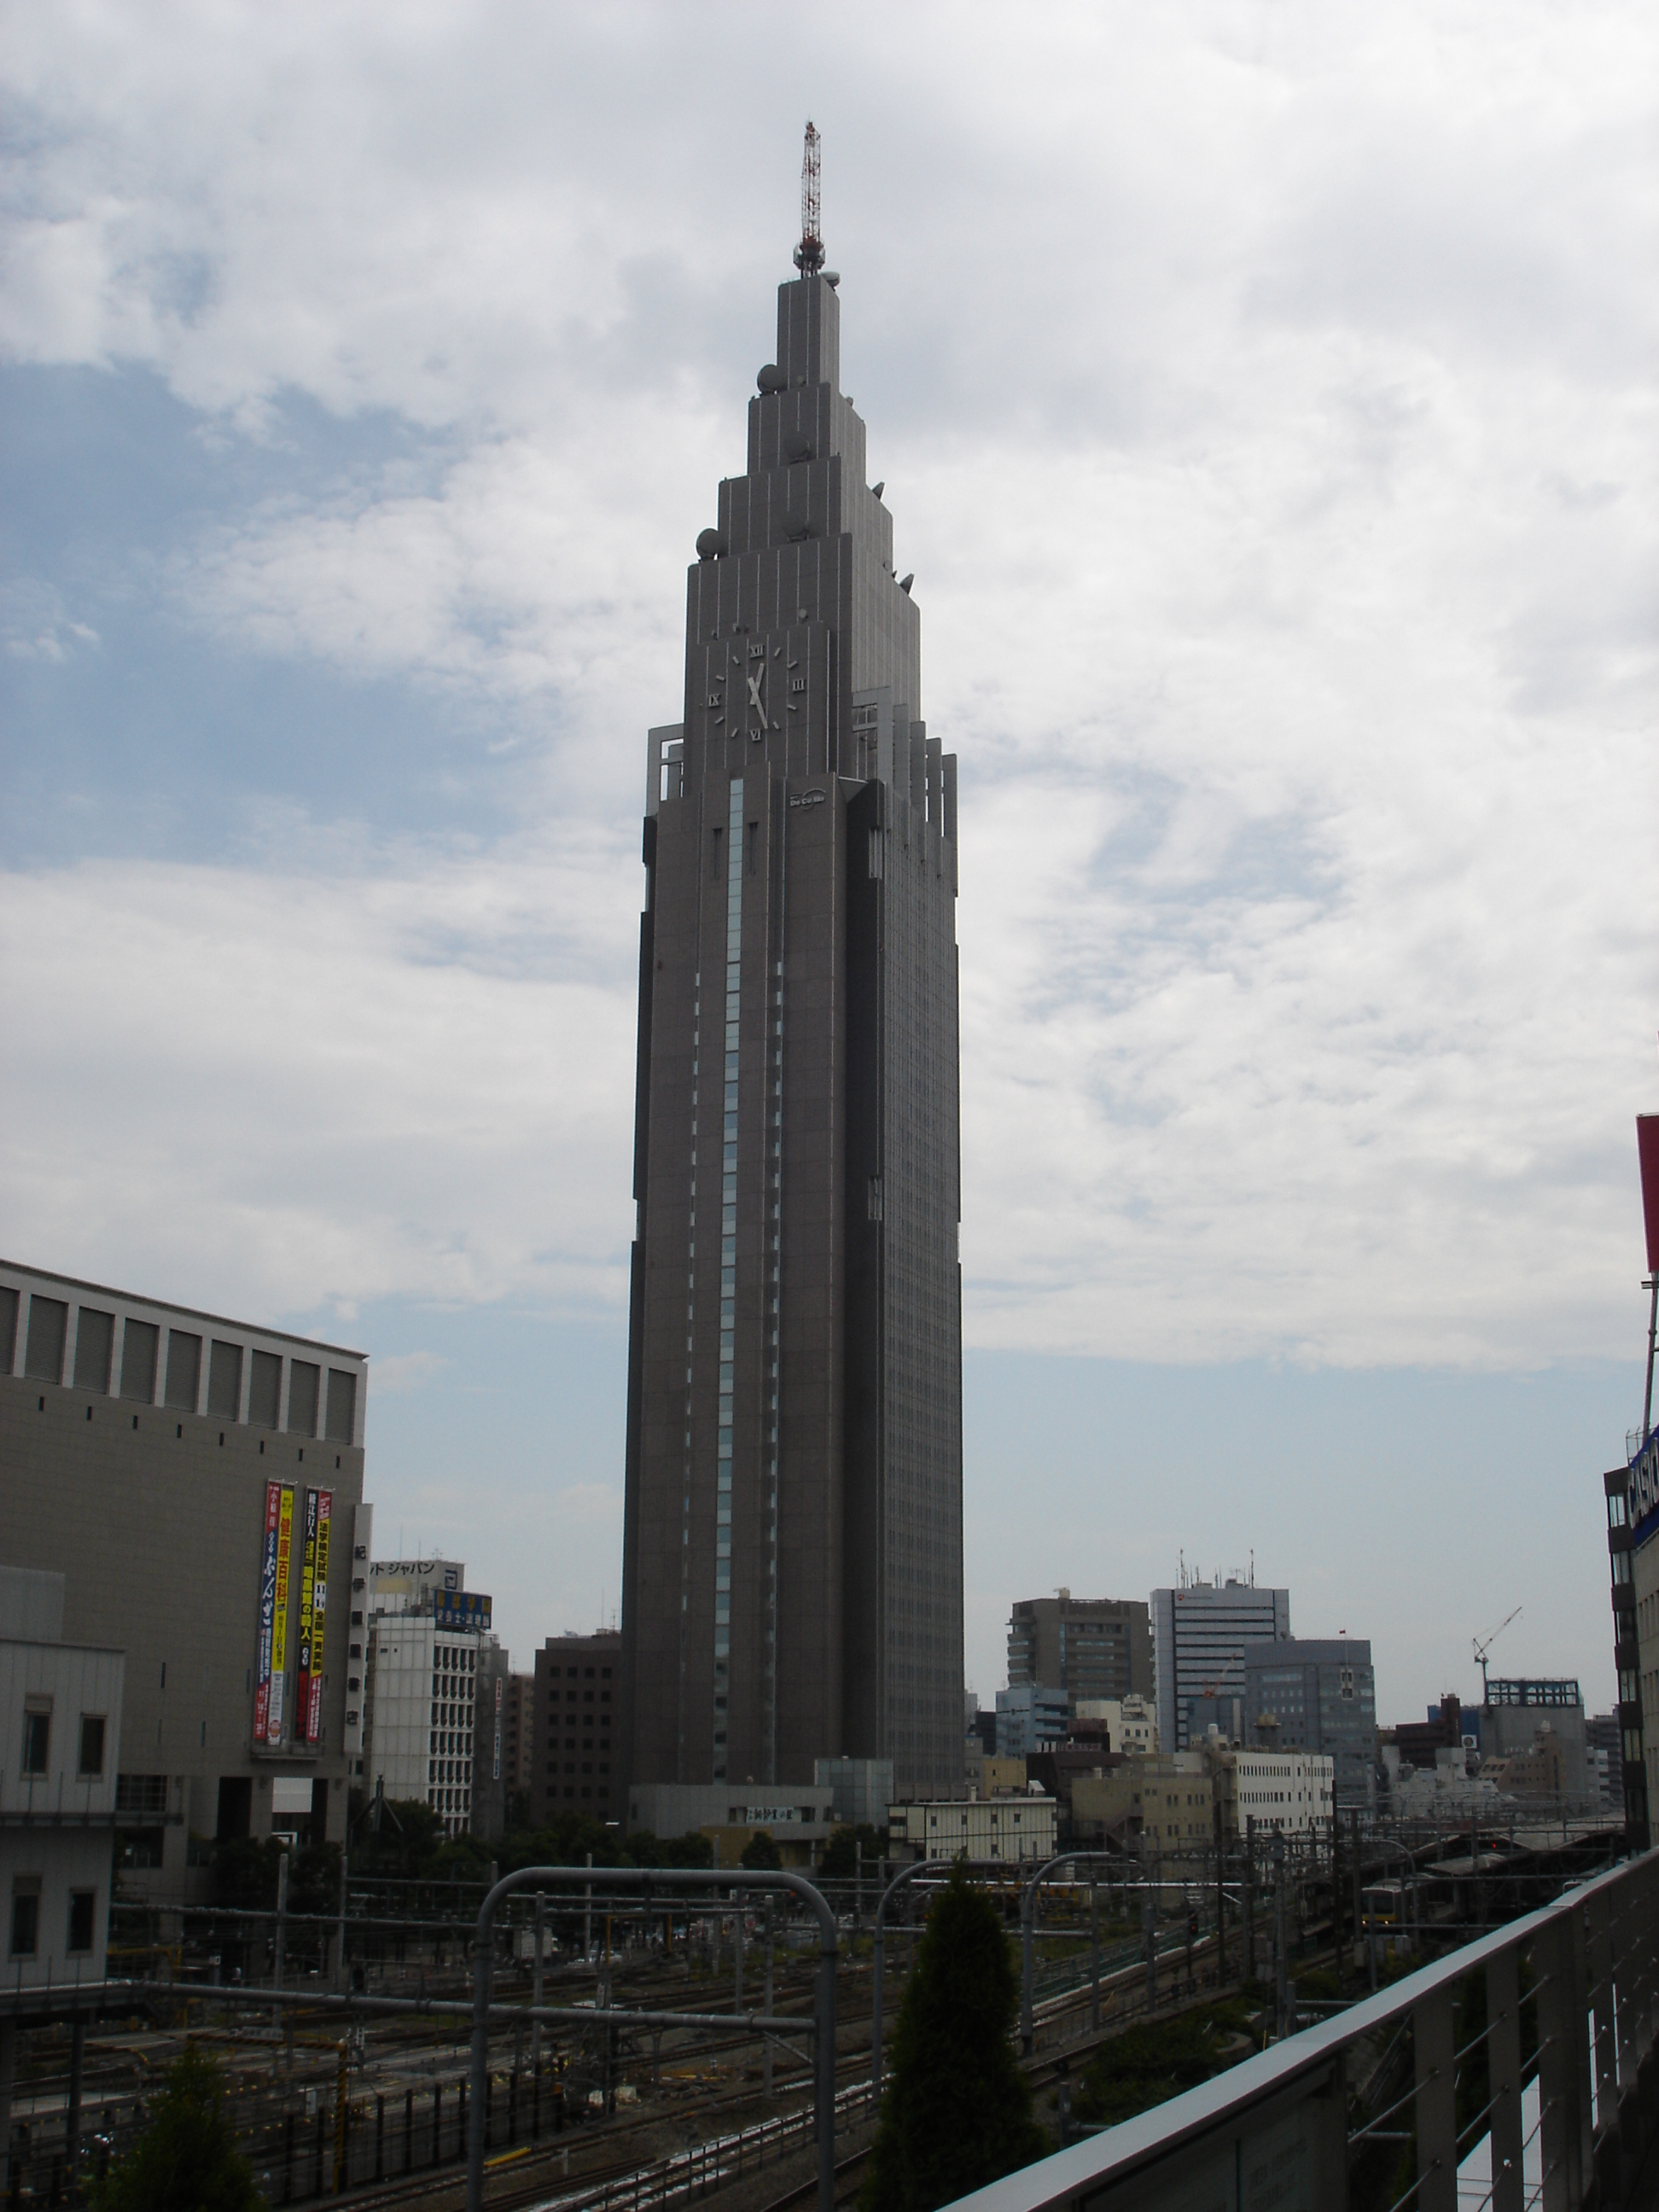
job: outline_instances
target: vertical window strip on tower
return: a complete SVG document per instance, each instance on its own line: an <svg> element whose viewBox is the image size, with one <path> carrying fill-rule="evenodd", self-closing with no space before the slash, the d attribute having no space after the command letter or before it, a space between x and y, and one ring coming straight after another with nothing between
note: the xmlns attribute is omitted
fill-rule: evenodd
<svg viewBox="0 0 1659 2212"><path fill-rule="evenodd" d="M682 1522L681 1579L678 1670L679 1676L678 1776L682 1782L686 1778L685 1697L688 1654L686 1644L690 1591L690 1553L692 1490L692 1395L695 1323L698 1076L701 1013L701 969L693 975L692 1070L690 1170Z"/></svg>
<svg viewBox="0 0 1659 2212"><path fill-rule="evenodd" d="M713 1746L712 1776L716 1781L726 1779L729 1705L731 1599L738 1106L743 861L744 783L739 776L732 782L728 816L726 1003L722 1142L720 1348L715 1550Z"/></svg>

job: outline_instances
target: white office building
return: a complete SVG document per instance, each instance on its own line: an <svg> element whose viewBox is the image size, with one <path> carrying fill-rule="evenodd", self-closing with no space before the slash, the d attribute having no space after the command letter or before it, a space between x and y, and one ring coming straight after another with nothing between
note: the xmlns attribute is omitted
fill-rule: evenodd
<svg viewBox="0 0 1659 2212"><path fill-rule="evenodd" d="M64 1984L101 1982L105 1977L125 1662L120 1651L61 1641L65 1585L62 1575L0 1566L0 1893L7 1910L4 1982L14 1991Z"/></svg>

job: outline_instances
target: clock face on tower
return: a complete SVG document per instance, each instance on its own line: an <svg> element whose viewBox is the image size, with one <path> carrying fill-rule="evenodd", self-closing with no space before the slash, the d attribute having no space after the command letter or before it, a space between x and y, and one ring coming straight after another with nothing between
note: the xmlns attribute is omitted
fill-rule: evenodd
<svg viewBox="0 0 1659 2212"><path fill-rule="evenodd" d="M708 738L759 744L772 739L778 765L789 774L823 770L824 766L823 731L828 696L829 634L822 625L805 624L757 635L740 634L727 640L710 641L705 645L702 701Z"/></svg>

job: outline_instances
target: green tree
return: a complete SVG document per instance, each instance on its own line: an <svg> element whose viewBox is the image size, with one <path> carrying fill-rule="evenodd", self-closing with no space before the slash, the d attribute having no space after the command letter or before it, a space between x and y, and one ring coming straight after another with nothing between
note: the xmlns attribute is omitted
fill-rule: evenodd
<svg viewBox="0 0 1659 2212"><path fill-rule="evenodd" d="M237 2146L232 2124L225 2111L223 2085L215 2062L205 2052L189 2047L169 2069L166 2086L143 2133L95 2187L90 2198L95 2212L253 2212L264 2203L250 2166Z"/></svg>
<svg viewBox="0 0 1659 2212"><path fill-rule="evenodd" d="M857 1847L861 1844L863 1863L866 1875L879 1879L880 1865L887 1847L887 1840L879 1829L862 1822L856 1826L839 1826L834 1828L825 1844L817 1872L827 1880L853 1881L858 1872Z"/></svg>
<svg viewBox="0 0 1659 2212"><path fill-rule="evenodd" d="M933 1900L892 2042L892 2073L859 2204L861 2212L931 2212L1043 2155L1048 2144L1031 2112L1031 2094L1010 2039L1018 2008L1018 1982L1007 1939L993 1900L971 1887L960 1866Z"/></svg>
<svg viewBox="0 0 1659 2212"><path fill-rule="evenodd" d="M782 1861L781 1852L769 1829L756 1830L745 1844L738 1860L741 1867L749 1871L775 1871L781 1869Z"/></svg>

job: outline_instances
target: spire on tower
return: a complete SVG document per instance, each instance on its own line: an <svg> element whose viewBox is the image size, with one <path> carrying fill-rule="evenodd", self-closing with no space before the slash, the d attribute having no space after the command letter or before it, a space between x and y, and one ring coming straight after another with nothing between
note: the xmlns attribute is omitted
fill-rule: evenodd
<svg viewBox="0 0 1659 2212"><path fill-rule="evenodd" d="M821 234L820 196L820 137L810 118L805 125L802 175L802 236L793 255L795 265L805 275L814 275L823 269L825 256Z"/></svg>

